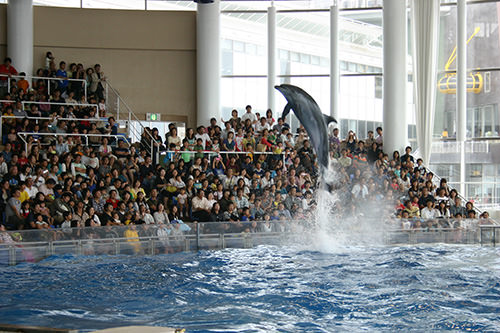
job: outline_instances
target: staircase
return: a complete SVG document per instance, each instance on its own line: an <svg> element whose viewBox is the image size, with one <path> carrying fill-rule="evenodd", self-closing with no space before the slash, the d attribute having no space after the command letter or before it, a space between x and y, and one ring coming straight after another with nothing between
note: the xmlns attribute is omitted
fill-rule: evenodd
<svg viewBox="0 0 500 333"><path fill-rule="evenodd" d="M119 127L118 132L124 134L130 139L132 144L137 144L141 150L143 149L147 150L152 157L156 154L158 154L158 149L155 150L154 147L158 147L162 144L154 139L151 132L144 126L142 122L133 111L132 109L121 96L117 90L112 86L108 80L103 82L104 83L106 107L107 112L115 116L117 123ZM157 161L158 156L152 159Z"/></svg>

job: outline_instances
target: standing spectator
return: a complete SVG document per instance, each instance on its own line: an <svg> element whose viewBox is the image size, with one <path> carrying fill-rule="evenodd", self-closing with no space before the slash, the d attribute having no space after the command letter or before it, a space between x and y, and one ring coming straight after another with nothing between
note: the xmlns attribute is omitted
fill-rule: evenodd
<svg viewBox="0 0 500 333"><path fill-rule="evenodd" d="M51 62L52 64L55 60L55 58L52 53L53 52L48 51L46 54L45 61L45 67L46 71L47 69L48 71L51 66Z"/></svg>
<svg viewBox="0 0 500 333"><path fill-rule="evenodd" d="M405 154L401 156L401 163L405 163L412 162L412 163L414 162L414 158L411 155L412 148L409 146L408 145L405 149Z"/></svg>
<svg viewBox="0 0 500 333"><path fill-rule="evenodd" d="M196 141L199 141L197 140L201 139L201 145L203 150L207 150L209 146L211 143L209 135L206 133L205 128L204 126L199 126L197 129L197 133L195 136Z"/></svg>
<svg viewBox="0 0 500 333"><path fill-rule="evenodd" d="M58 83L58 89L60 90L62 94L66 93L68 86L69 81L67 80L68 76L67 72L66 71L66 63L62 60L59 65L59 68L56 73L56 77L60 79Z"/></svg>
<svg viewBox="0 0 500 333"><path fill-rule="evenodd" d="M19 74L21 77L17 83L17 86L18 88L23 90L25 94L28 92L29 88L29 80L28 82L25 78L26 74L23 72L22 72Z"/></svg>
<svg viewBox="0 0 500 333"><path fill-rule="evenodd" d="M375 139L375 141L381 148L383 145L383 134L382 127L378 127L376 128L377 136Z"/></svg>
<svg viewBox="0 0 500 333"><path fill-rule="evenodd" d="M103 81L106 81L106 78L103 71L101 70L101 66L100 64L96 64L94 67L94 72L97 77L97 86L95 92L99 100L104 98L104 88L102 84Z"/></svg>
<svg viewBox="0 0 500 333"><path fill-rule="evenodd" d="M8 91L8 78L12 76L13 75L17 75L18 73L16 69L11 65L12 61L11 58L7 57L4 59L4 63L0 66L0 74L7 75L9 77L5 76L0 76L0 99L2 99Z"/></svg>
<svg viewBox="0 0 500 333"><path fill-rule="evenodd" d="M245 123L247 119L250 120L251 124L255 124L257 121L256 115L252 113L252 109L251 105L248 105L244 108L246 109L246 113L241 117L241 122Z"/></svg>

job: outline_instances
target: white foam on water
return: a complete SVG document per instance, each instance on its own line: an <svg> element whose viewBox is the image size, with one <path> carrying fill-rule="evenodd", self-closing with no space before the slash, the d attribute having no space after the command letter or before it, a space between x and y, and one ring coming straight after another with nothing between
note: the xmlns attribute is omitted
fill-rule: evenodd
<svg viewBox="0 0 500 333"><path fill-rule="evenodd" d="M313 215L313 219L307 222L301 231L298 241L302 249L330 253L337 253L356 248L370 246L379 246L384 244L384 234L385 226L383 209L374 202L358 207L356 216L349 214L338 215L338 208L347 208L352 204L346 200L342 200L339 192L343 189L329 191L321 188L321 184L316 192L316 197L317 207ZM331 168L325 172L324 181L330 184L336 184L339 180L338 172Z"/></svg>

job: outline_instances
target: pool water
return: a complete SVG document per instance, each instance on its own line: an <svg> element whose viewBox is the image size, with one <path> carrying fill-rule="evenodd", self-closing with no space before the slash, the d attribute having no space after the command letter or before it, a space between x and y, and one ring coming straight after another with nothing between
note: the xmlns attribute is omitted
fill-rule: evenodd
<svg viewBox="0 0 500 333"><path fill-rule="evenodd" d="M317 252L294 247L261 246L251 249L232 249L152 256L54 256L35 264L28 263L10 267L0 267L0 322L89 330L126 325L153 325L185 328L191 332L214 331L239 331L244 332L267 331L295 332L416 330L420 331L441 330L500 331L500 250L486 247L433 245L412 247L343 247L329 253Z"/></svg>

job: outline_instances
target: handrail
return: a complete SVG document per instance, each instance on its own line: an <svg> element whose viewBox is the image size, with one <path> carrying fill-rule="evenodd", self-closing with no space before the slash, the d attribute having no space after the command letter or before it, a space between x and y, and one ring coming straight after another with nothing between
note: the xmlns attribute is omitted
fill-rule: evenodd
<svg viewBox="0 0 500 333"><path fill-rule="evenodd" d="M42 77L30 75L23 76L19 75L0 74L0 77L7 77L8 85L8 92L10 93L11 84L10 82L11 78L30 78L32 82L32 86L33 84L33 80L46 80L50 81L54 80L61 81L74 81L76 82L81 81L84 88L84 94L85 100L87 97L87 82L85 79L63 78L65 79L60 78L46 77ZM50 96L50 85L51 84L47 85L47 91Z"/></svg>
<svg viewBox="0 0 500 333"><path fill-rule="evenodd" d="M0 144L3 140L3 120L4 118L11 119L22 119L35 120L38 124L38 120L61 121L77 121L98 122L104 122L108 120L108 118L72 118L46 117L42 117L20 116L0 115Z"/></svg>
<svg viewBox="0 0 500 333"><path fill-rule="evenodd" d="M77 103L57 102L53 102L45 101L47 102L33 101L23 101L21 102L23 106L23 108L25 104L29 104L48 105L53 105L74 106L78 107L81 106L85 107L87 106L96 107L98 111L98 104L81 103Z"/></svg>
<svg viewBox="0 0 500 333"><path fill-rule="evenodd" d="M286 153L282 152L280 153L268 152L261 152L255 151L251 152L231 151L222 151L224 150L218 151L208 150L196 151L188 150L190 151L176 150L163 150L165 151L161 151L161 153L165 153L184 154L182 153L193 154L200 153L209 154L209 153L213 154L217 153L218 154L239 154L243 155L252 154L257 154L276 155L282 155Z"/></svg>
<svg viewBox="0 0 500 333"><path fill-rule="evenodd" d="M118 236L124 231L129 230L130 225L116 225L114 226L86 226L67 228L56 228L6 231L6 233L12 236L21 236L21 239L27 242L33 242L40 243L36 239L43 239L44 242L46 238L38 236L44 234L56 232L91 231L101 232L112 231L119 237L99 238L96 239L104 240L131 239ZM429 228L425 227L405 229L406 228L395 228L390 225L391 222L413 221L410 219L403 219L391 218L386 221L389 222L383 230L388 233L403 233L444 231L477 230L478 228L500 228L500 225L488 223L489 224L481 224L482 219L464 219L463 222L470 222L463 227L433 227ZM197 229L207 226L231 225L235 222L225 221L223 222L184 222L180 223L190 227L190 230L182 231L182 236L194 236L198 231ZM144 224L136 225L137 231L152 229L156 229L163 224ZM303 220L290 219L292 220L286 220L286 226L294 223L301 224L307 221ZM450 218L448 219L417 219L422 222L439 220L444 221L456 221ZM261 225L267 221L261 220L254 221L240 221L240 223L245 224L252 222ZM209 235L218 234L211 231L211 229L207 229L199 235ZM279 225L284 222L280 220L274 220L268 222L273 225ZM148 239L155 236L150 235L138 237ZM173 224L168 223L164 225L168 228L173 227ZM61 240L64 242L70 242L76 240Z"/></svg>
<svg viewBox="0 0 500 333"><path fill-rule="evenodd" d="M126 136L125 136L121 134L111 135L113 134L90 134L68 133L44 133L24 132L18 132L17 134L25 144L25 150L28 155L28 148L27 150L28 143L23 136L27 137L35 135L44 136L73 136L84 137L86 140L86 144L88 147L88 137L112 137L116 139L124 139L126 143L127 143L130 148L131 144L129 140Z"/></svg>
<svg viewBox="0 0 500 333"><path fill-rule="evenodd" d="M93 106L98 107L98 104L80 103L69 103L63 102L65 103L59 102L43 101L26 101L22 100L24 101L20 101L23 105L26 104L37 104L58 105L79 106ZM12 100L0 99L0 103L9 103L14 104L18 102L18 100Z"/></svg>
<svg viewBox="0 0 500 333"><path fill-rule="evenodd" d="M154 150L154 145L160 146L162 144L154 138L150 132L146 131L146 129L143 125L141 120L138 119L138 118L132 110L130 106L122 98L117 90L110 84L109 80L104 81L106 94L106 100L108 100L108 90L110 89L116 96L118 105L117 110L116 121L120 120L119 116L120 114L120 104L124 105L128 112L128 126L129 132L131 127L131 120L134 120L138 122L142 129L142 132L147 134L151 140L151 155L153 158ZM140 133L139 137L143 135ZM130 137L130 132L129 135Z"/></svg>
<svg viewBox="0 0 500 333"><path fill-rule="evenodd" d="M427 166L424 166L426 170L426 173L431 172L432 172L434 176L434 177L432 178L438 180L434 183L440 184L442 177L440 177L437 173L432 170ZM457 189L450 185L453 183L448 183L447 181L447 184L452 188L450 189L454 189L457 191L457 195L463 202L467 203L468 201ZM483 213L477 206L473 205L473 208L479 215Z"/></svg>
<svg viewBox="0 0 500 333"><path fill-rule="evenodd" d="M39 120L51 120L56 121L54 120L60 121L58 120L71 121L80 121L99 122L108 121L108 117L92 118L72 118L52 117L42 117L22 116L21 116L0 115L0 118L18 119Z"/></svg>

